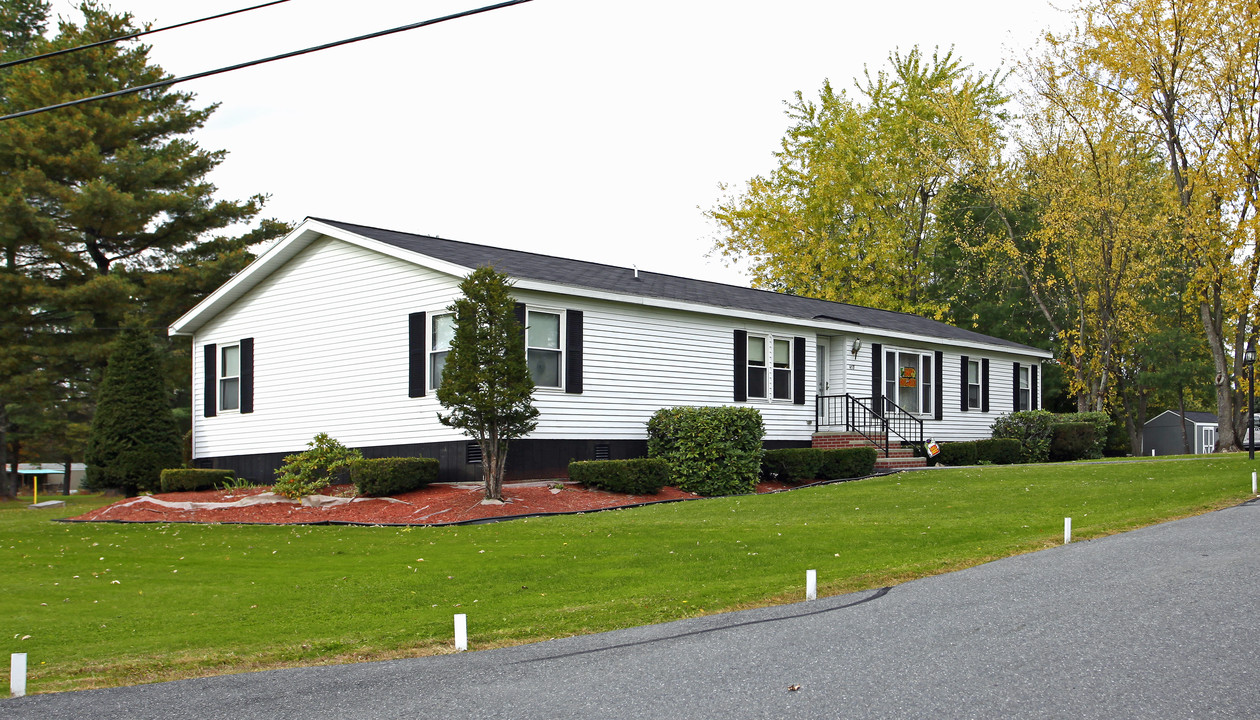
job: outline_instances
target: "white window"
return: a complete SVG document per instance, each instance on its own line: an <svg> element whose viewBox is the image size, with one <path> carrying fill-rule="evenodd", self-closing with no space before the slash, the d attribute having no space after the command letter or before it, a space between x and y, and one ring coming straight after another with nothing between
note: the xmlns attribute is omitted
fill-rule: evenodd
<svg viewBox="0 0 1260 720"><path fill-rule="evenodd" d="M1019 369L1019 376L1018 380L1019 384L1019 397L1017 410L1024 411L1031 410L1031 394L1030 367L1021 366Z"/></svg>
<svg viewBox="0 0 1260 720"><path fill-rule="evenodd" d="M748 344L748 397L765 399L767 395L766 356L766 338L758 336L749 336L747 340Z"/></svg>
<svg viewBox="0 0 1260 720"><path fill-rule="evenodd" d="M430 386L434 389L440 387L442 374L454 332L454 315L450 313L434 315L432 319L430 353Z"/></svg>
<svg viewBox="0 0 1260 720"><path fill-rule="evenodd" d="M969 409L980 409L982 405L981 370L981 360L969 360L967 366L967 405Z"/></svg>
<svg viewBox="0 0 1260 720"><path fill-rule="evenodd" d="M562 363L561 312L531 310L527 310L526 335L526 347L527 361L535 386L550 388L560 388Z"/></svg>
<svg viewBox="0 0 1260 720"><path fill-rule="evenodd" d="M905 351L892 349L885 352L885 410L893 411L893 402L906 413L919 414L932 414L934 405L933 386L933 354L919 351Z"/></svg>
<svg viewBox="0 0 1260 720"><path fill-rule="evenodd" d="M240 407L240 348L239 344L221 346L220 350L219 369L219 411L238 411Z"/></svg>
<svg viewBox="0 0 1260 720"><path fill-rule="evenodd" d="M767 336L750 336L748 338L748 384L747 393L749 398L783 400L792 400L793 383L792 350L792 339Z"/></svg>

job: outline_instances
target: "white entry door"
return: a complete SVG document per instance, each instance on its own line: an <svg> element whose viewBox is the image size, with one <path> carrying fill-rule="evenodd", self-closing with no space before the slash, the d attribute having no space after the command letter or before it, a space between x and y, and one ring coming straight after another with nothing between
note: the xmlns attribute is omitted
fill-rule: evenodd
<svg viewBox="0 0 1260 720"><path fill-rule="evenodd" d="M1217 428L1213 427L1204 427L1202 434L1203 441L1201 451L1202 454L1210 454L1214 452L1217 439Z"/></svg>
<svg viewBox="0 0 1260 720"><path fill-rule="evenodd" d="M827 345L823 344L817 344L816 349L816 396L823 396L828 395L829 386L827 352Z"/></svg>

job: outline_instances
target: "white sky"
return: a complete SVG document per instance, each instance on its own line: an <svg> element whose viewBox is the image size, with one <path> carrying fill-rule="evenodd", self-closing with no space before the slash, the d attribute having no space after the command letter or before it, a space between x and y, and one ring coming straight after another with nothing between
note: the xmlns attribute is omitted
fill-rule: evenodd
<svg viewBox="0 0 1260 720"><path fill-rule="evenodd" d="M222 103L196 141L230 154L211 178L228 199L270 193L266 215L295 223L307 215L744 285L743 274L709 254L716 229L701 214L719 199L723 181L735 187L774 168L773 154L787 125L783 104L797 90L814 97L825 78L846 89L867 65L878 70L892 50L949 48L978 70L989 71L1023 53L1046 27L1062 28L1069 20L1045 0L851 2L812 0L636 0L535 0L530 3L176 86L197 94L198 104ZM405 0L293 0L273 7L149 37L152 60L179 76L449 14L491 3ZM111 6L159 27L256 4L262 0L112 0ZM54 0L54 14L75 16L66 0Z"/></svg>

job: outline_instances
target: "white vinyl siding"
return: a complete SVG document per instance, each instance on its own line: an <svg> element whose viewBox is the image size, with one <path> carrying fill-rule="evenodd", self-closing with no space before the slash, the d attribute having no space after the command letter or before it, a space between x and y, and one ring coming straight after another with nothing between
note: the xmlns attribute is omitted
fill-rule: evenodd
<svg viewBox="0 0 1260 720"><path fill-rule="evenodd" d="M1040 360L1028 356L933 343L926 337L923 346L912 348L922 358L931 358L932 365L930 374L921 364L919 375L924 386L921 396L928 395L933 404L936 400L936 384L938 369L942 378L940 420L935 419L937 408L933 406L917 415L923 420L925 436L941 440L971 440L991 437L991 425L998 418L1013 411L1011 387L1013 362L1020 362L1022 367L1040 367ZM875 342L884 344L884 361L881 365L881 396L888 392L887 359L889 342L877 335L830 335L828 346L831 358L829 364L831 396L849 394L858 397L869 397L871 393L871 347ZM977 407L963 413L960 408L961 384L961 359L964 354L979 365L982 359L988 359L990 366L990 411L985 413ZM862 346L856 357L851 351L853 340L862 339ZM943 352L939 370L935 365L935 351ZM892 349L907 351L899 343ZM1030 387L1030 393L1040 392L1038 387ZM1039 383L1041 374L1040 368L1037 373Z"/></svg>
<svg viewBox="0 0 1260 720"><path fill-rule="evenodd" d="M194 426L194 458L299 451L319 432L326 432L349 447L415 443L428 434L451 440L461 436L436 422L436 397L408 398L408 314L414 312L441 313L457 294L458 279L349 244L325 238L312 244L196 332L195 348L207 343L234 344L242 337L255 337L254 380L255 413L197 417ZM202 362L194 363L194 407L202 407Z"/></svg>
<svg viewBox="0 0 1260 720"><path fill-rule="evenodd" d="M317 433L325 432L351 448L465 440L465 435L438 423L436 392L409 398L409 314L425 311L425 387L435 387L433 324L458 295L458 278L339 240L323 238L312 243L200 328L193 347L236 345L242 337L255 338L254 381L255 412L194 419L194 458L301 451ZM723 311L703 312L592 298L557 287L558 292L513 289L513 297L531 310L559 317L558 344L545 337L530 346L557 354L558 388L564 384L566 318L571 310L583 311L583 382L580 394L539 387L534 396L541 417L531 439L645 439L647 421L658 408L678 406L744 405L733 401L734 329L767 339L766 394L787 388L784 401L750 403L761 412L768 440L808 441L814 429L815 353L819 337L808 321L775 323L733 318ZM1029 356L972 351L925 340L920 352L944 351L943 420L925 422L936 439L988 438L991 421L1011 410L1011 392L991 393L991 412L959 412L959 355L990 358L992 388L1011 388L1013 362L1035 363ZM830 336L831 394L871 394L870 346L886 341L876 334ZM193 379L194 407L203 407L203 363L195 362ZM795 372L805 373L806 404L790 402ZM804 339L805 361L798 364L791 345L797 336ZM776 363L775 340L782 340L787 354ZM857 336L864 344L856 357L848 351Z"/></svg>
<svg viewBox="0 0 1260 720"><path fill-rule="evenodd" d="M538 428L528 437L544 439L584 438L607 439L645 439L647 421L657 409L674 406L745 405L732 401L733 367L732 324L726 317L532 292L514 292L518 300L531 307L562 307L584 311L584 386L582 394L565 394L539 389L533 399L540 412ZM809 394L806 405L795 405L788 401L753 403L762 414L768 439L808 440L813 431L812 372L807 379ZM744 326L750 336L806 337L807 368L814 367L814 335L803 329L777 325ZM668 338L668 352L661 352L663 338Z"/></svg>

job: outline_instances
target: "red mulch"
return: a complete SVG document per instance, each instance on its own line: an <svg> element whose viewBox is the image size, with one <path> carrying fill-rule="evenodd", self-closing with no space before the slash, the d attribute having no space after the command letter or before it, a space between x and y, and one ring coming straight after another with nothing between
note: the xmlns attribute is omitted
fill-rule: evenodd
<svg viewBox="0 0 1260 720"><path fill-rule="evenodd" d="M583 512L666 500L697 499L702 497L668 486L655 495L631 495L594 490L572 483L529 482L505 484L503 491L504 505L482 505L483 490L480 484L436 484L391 498L368 498L332 507L309 507L285 502L233 507L183 509L166 507L143 498L129 498L69 519L73 521L237 523L300 524L331 522L343 523L428 525L461 522L486 518L561 512ZM151 496L169 502L227 503L271 491L265 488L168 493ZM757 485L757 493L773 492L793 487L782 483L762 482ZM329 487L324 494L333 496L353 494L351 485Z"/></svg>

